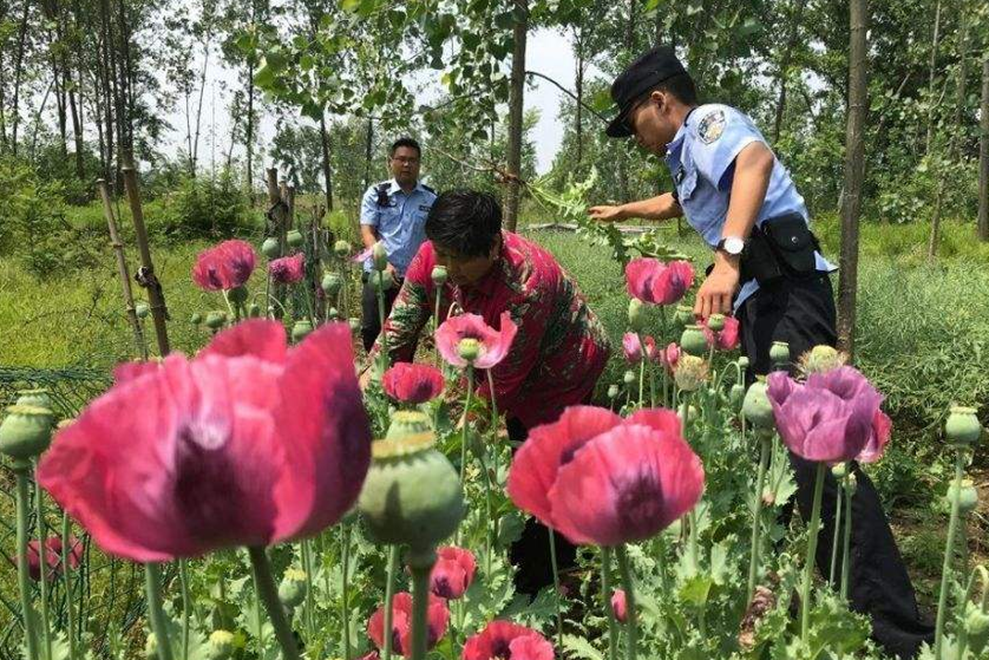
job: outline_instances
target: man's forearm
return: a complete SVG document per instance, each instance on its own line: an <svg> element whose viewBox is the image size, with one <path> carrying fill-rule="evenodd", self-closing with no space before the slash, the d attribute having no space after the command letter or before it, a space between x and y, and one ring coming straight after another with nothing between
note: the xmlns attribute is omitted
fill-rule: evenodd
<svg viewBox="0 0 989 660"><path fill-rule="evenodd" d="M370 248L378 241L378 237L376 229L370 225L361 225L361 236L362 242L365 248Z"/></svg>
<svg viewBox="0 0 989 660"><path fill-rule="evenodd" d="M638 218L650 220L664 220L684 215L682 209L671 193L665 193L652 198L627 203L620 206L623 218Z"/></svg>

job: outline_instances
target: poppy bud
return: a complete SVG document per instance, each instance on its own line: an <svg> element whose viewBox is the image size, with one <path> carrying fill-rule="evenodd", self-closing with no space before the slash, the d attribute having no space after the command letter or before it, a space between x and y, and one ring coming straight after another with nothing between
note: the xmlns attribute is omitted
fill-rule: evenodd
<svg viewBox="0 0 989 660"><path fill-rule="evenodd" d="M249 294L245 286L240 286L229 290L226 294L228 299L232 304L239 305L246 303Z"/></svg>
<svg viewBox="0 0 989 660"><path fill-rule="evenodd" d="M790 350L788 342L774 341L770 349L770 359L775 370L787 370L790 362Z"/></svg>
<svg viewBox="0 0 989 660"><path fill-rule="evenodd" d="M225 325L226 321L226 313L222 311L212 311L207 314L205 322L206 326L211 329L217 330Z"/></svg>
<svg viewBox="0 0 989 660"><path fill-rule="evenodd" d="M322 279L321 286L324 293L331 299L335 299L343 285L343 279L339 273L335 272L326 272Z"/></svg>
<svg viewBox="0 0 989 660"><path fill-rule="evenodd" d="M951 410L945 425L945 434L949 443L958 447L972 447L977 443L982 433L982 428L976 415L976 409L968 407L954 406Z"/></svg>
<svg viewBox="0 0 989 660"><path fill-rule="evenodd" d="M848 476L848 471L846 463L842 462L835 464L831 469L832 475L839 481L844 479Z"/></svg>
<svg viewBox="0 0 989 660"><path fill-rule="evenodd" d="M394 286L394 279L391 272L380 270L371 273L370 276L371 281L376 290L380 289L381 290L386 291L390 289Z"/></svg>
<svg viewBox="0 0 989 660"><path fill-rule="evenodd" d="M627 385L631 385L635 383L637 378L635 372L627 369L623 376L623 382Z"/></svg>
<svg viewBox="0 0 989 660"><path fill-rule="evenodd" d="M643 304L638 298L631 298L629 302L628 311L628 320L630 329L635 332L639 332L643 330L646 322L645 313L643 308Z"/></svg>
<svg viewBox="0 0 989 660"><path fill-rule="evenodd" d="M974 510L978 503L978 493L970 479L963 479L960 489L956 488L956 484L952 482L949 487L947 493L947 499L950 505L957 497L959 504L959 509L961 513L966 514Z"/></svg>
<svg viewBox="0 0 989 660"><path fill-rule="evenodd" d="M437 265L432 269L431 276L432 282L439 287L443 286L448 281L448 272L445 266Z"/></svg>
<svg viewBox="0 0 989 660"><path fill-rule="evenodd" d="M17 405L32 406L52 410L52 402L48 390L43 388L34 389L20 390L16 402Z"/></svg>
<svg viewBox="0 0 989 660"><path fill-rule="evenodd" d="M208 660L226 660L231 657L235 649L234 647L235 637L231 632L224 630L217 630L212 633L209 638L207 653Z"/></svg>
<svg viewBox="0 0 989 660"><path fill-rule="evenodd" d="M857 478L854 472L847 474L845 482L845 488L846 494L850 497L854 495L857 489Z"/></svg>
<svg viewBox="0 0 989 660"><path fill-rule="evenodd" d="M6 454L14 459L24 461L39 455L49 447L54 420L52 412L47 408L25 405L15 405L7 408L7 413L0 426L0 453Z"/></svg>
<svg viewBox="0 0 989 660"><path fill-rule="evenodd" d="M679 305L676 309L674 316L674 322L680 326L685 326L691 324L694 320L693 310L689 306Z"/></svg>
<svg viewBox="0 0 989 660"><path fill-rule="evenodd" d="M745 417L755 428L766 429L773 429L775 425L775 419L771 403L767 394L767 385L765 381L759 380L750 385L743 401L742 410Z"/></svg>
<svg viewBox="0 0 989 660"><path fill-rule="evenodd" d="M335 307L331 307L327 312L327 317L331 320L338 320L340 316L338 311Z"/></svg>
<svg viewBox="0 0 989 660"><path fill-rule="evenodd" d="M458 353L460 357L469 362L473 362L478 358L480 351L480 343L477 339L471 338L465 338L460 340L458 347Z"/></svg>
<svg viewBox="0 0 989 660"><path fill-rule="evenodd" d="M744 401L746 390L744 386L740 383L736 383L730 388L729 399L731 407L736 413L741 412Z"/></svg>
<svg viewBox="0 0 989 660"><path fill-rule="evenodd" d="M695 355L682 355L674 372L674 378L677 385L681 390L689 392L698 390L706 381L708 376L708 365L703 359Z"/></svg>
<svg viewBox="0 0 989 660"><path fill-rule="evenodd" d="M195 311L190 318L190 322L194 325L198 325L203 322L203 318L201 313Z"/></svg>
<svg viewBox="0 0 989 660"><path fill-rule="evenodd" d="M348 241L344 240L338 240L334 245L334 252L338 258L342 259L346 259L349 255L351 251L351 246Z"/></svg>
<svg viewBox="0 0 989 660"><path fill-rule="evenodd" d="M278 589L278 597L282 604L287 608L294 608L301 604L305 597L307 589L306 573L297 569L289 568L285 572Z"/></svg>
<svg viewBox="0 0 989 660"><path fill-rule="evenodd" d="M292 248L296 248L300 247L303 243L303 236L300 231L294 229L287 232L286 237L286 242L288 246Z"/></svg>
<svg viewBox="0 0 989 660"><path fill-rule="evenodd" d="M608 396L610 399L614 399L618 396L620 392L620 388L617 384L613 384L609 386L608 392Z"/></svg>
<svg viewBox="0 0 989 660"><path fill-rule="evenodd" d="M294 323L291 334L293 342L298 343L300 342L313 331L313 327L311 323L308 319L300 319Z"/></svg>
<svg viewBox="0 0 989 660"><path fill-rule="evenodd" d="M750 366L750 361L747 356L743 356L738 357L737 363L741 370L745 371Z"/></svg>
<svg viewBox="0 0 989 660"><path fill-rule="evenodd" d="M375 243L372 249L372 256L373 266L375 270L380 271L386 270L388 263L386 250L383 243L379 241L380 242Z"/></svg>
<svg viewBox="0 0 989 660"><path fill-rule="evenodd" d="M707 327L712 331L719 332L725 328L725 317L721 314L712 314L707 321Z"/></svg>
<svg viewBox="0 0 989 660"><path fill-rule="evenodd" d="M269 237L264 240L261 247L261 251L265 257L271 260L279 258L281 255L279 247L279 243L277 239L273 237Z"/></svg>
<svg viewBox="0 0 989 660"><path fill-rule="evenodd" d="M147 303L140 302L135 305L134 310L136 317L140 319L144 319L147 318L150 312L150 309Z"/></svg>
<svg viewBox="0 0 989 660"><path fill-rule="evenodd" d="M704 356L708 351L707 341L701 326L692 324L685 327L681 337L680 345L682 350L693 356Z"/></svg>

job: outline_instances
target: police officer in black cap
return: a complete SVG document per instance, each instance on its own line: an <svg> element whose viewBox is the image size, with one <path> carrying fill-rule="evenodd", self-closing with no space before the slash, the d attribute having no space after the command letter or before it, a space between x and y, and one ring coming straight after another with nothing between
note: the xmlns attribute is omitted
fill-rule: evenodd
<svg viewBox="0 0 989 660"><path fill-rule="evenodd" d="M713 264L698 291L694 313L703 318L715 313L734 313L740 322L742 346L755 374L766 374L771 366L769 351L773 341L786 341L795 357L818 345L836 345L835 308L829 273L836 269L821 255L818 243L810 230L807 209L786 168L780 163L751 119L739 110L723 104L699 104L695 84L670 47L657 47L640 56L612 83L611 94L620 111L606 131L611 138L633 136L641 147L664 158L676 187L669 193L623 205L591 207L588 215L603 222L632 218L660 220L683 216L711 248ZM889 651L903 658L914 658L922 642L933 639L932 628L920 619L914 592L872 482L856 468L858 488L853 500L853 530L851 542L850 595L851 607L872 617L873 637ZM817 562L823 576L829 574L837 484L828 472ZM801 513L808 518L812 507L815 466L791 454L798 490L796 499Z"/></svg>

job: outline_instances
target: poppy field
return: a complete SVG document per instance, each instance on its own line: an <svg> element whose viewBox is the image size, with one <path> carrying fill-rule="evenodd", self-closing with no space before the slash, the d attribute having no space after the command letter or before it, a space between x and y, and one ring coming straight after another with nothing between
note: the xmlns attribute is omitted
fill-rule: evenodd
<svg viewBox="0 0 989 660"><path fill-rule="evenodd" d="M687 260L640 257L629 260L623 273L628 325L620 348L628 367L619 382L601 384L601 398L530 430L523 443L511 440L490 388L491 370L510 352L518 330L507 314L496 326L450 307L451 295L439 295L428 338L414 363L389 363L386 349L365 357L355 346L358 322L345 314L356 293L356 264L366 258L345 242L319 243L320 235L290 231L283 242L224 241L200 253L189 277L225 311L187 313L204 338L200 351L117 365L112 387L70 418L58 418L47 391L23 391L0 421L0 449L14 476L16 547L9 566L16 569L19 600L2 603L13 621L7 632L28 660L142 657L172 660L237 658L539 660L558 658L891 658L870 637L870 619L849 609L849 530L859 464L877 463L896 436L879 390L836 351L824 346L796 356L782 343L773 346L774 373L750 384L733 317L694 318L688 305L696 273ZM934 639L921 658L976 660L989 650L989 571L969 560L959 541L978 496L965 471L984 432L973 409L956 405L935 439L949 445L955 468L947 487L950 513ZM787 451L815 464L818 485L829 471L839 482L837 501L824 502L818 486L809 523L788 514L796 487ZM557 532L541 535L548 579L545 585L520 584L516 546L538 523ZM822 506L837 510L828 572L815 569ZM550 548L564 540L578 547L573 562L558 567ZM381 294L393 284L383 267L371 274ZM439 267L432 279L442 293L451 286ZM136 317L150 318L156 310L138 304Z"/></svg>

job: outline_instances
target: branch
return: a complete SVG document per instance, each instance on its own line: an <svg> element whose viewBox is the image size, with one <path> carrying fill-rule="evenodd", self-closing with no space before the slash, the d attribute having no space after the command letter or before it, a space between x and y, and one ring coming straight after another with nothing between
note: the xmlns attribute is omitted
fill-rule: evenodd
<svg viewBox="0 0 989 660"><path fill-rule="evenodd" d="M463 167L479 173L491 173L497 175L502 180L499 182L504 183L513 180L518 180L521 184L526 185L526 182L519 177L507 171L495 164L489 161L481 161L485 166L481 167L467 162L448 153L439 147L431 145L429 149L436 152Z"/></svg>
<svg viewBox="0 0 989 660"><path fill-rule="evenodd" d="M599 119L606 124L610 123L610 120L604 117L593 108L581 100L577 98L575 94L561 85L560 83L549 77L541 73L533 71L526 71L524 75L539 77L551 83L579 103L584 108L590 112Z"/></svg>

